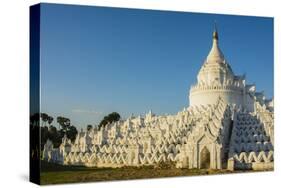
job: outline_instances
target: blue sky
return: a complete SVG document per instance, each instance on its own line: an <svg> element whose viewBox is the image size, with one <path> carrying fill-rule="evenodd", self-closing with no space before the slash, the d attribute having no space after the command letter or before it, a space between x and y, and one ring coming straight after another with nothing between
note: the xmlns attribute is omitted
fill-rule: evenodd
<svg viewBox="0 0 281 188"><path fill-rule="evenodd" d="M43 4L41 11L41 110L55 117L61 115L70 118L72 123L78 127L84 127L88 124L97 124L107 114L116 110L124 119L132 114L143 114L151 109L156 114L174 114L188 105L188 94L190 86L195 83L197 74L211 47L215 19L218 26L220 47L236 75L246 73L247 83L255 83L258 90L264 90L268 98L273 96L273 18L236 16L165 11L160 11L65 5Z"/></svg>

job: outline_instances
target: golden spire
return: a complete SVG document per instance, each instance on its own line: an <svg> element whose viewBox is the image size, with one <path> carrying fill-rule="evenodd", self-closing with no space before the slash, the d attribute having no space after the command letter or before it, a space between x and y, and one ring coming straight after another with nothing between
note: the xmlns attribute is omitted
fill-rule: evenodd
<svg viewBox="0 0 281 188"><path fill-rule="evenodd" d="M218 33L217 29L216 22L215 22L213 34L213 44L211 49L207 57L207 62L212 63L223 63L224 61L224 56L219 47L218 40Z"/></svg>
<svg viewBox="0 0 281 188"><path fill-rule="evenodd" d="M215 20L214 26L213 39L218 40L218 34L216 21Z"/></svg>

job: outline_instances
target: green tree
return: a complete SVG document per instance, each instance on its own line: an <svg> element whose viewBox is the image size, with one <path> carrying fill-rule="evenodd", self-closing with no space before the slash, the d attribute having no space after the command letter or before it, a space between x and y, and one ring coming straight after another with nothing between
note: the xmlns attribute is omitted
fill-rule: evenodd
<svg viewBox="0 0 281 188"><path fill-rule="evenodd" d="M63 129L59 129L57 132L57 137L56 141L57 143L55 144L58 144L53 147L59 147L62 142L62 139L66 133L65 132Z"/></svg>
<svg viewBox="0 0 281 188"><path fill-rule="evenodd" d="M69 138L73 143L75 140L76 136L78 132L75 126L73 125L69 127L66 133L67 138Z"/></svg>
<svg viewBox="0 0 281 188"><path fill-rule="evenodd" d="M117 112L113 112L109 114L103 118L103 121L102 119L98 126L99 130L101 127L105 127L106 124L114 122L119 121L121 117Z"/></svg>
<svg viewBox="0 0 281 188"><path fill-rule="evenodd" d="M54 119L52 116L48 116L48 122L49 126L50 126Z"/></svg>
<svg viewBox="0 0 281 188"><path fill-rule="evenodd" d="M59 125L59 126L58 130L55 126L51 125L54 119L54 118L45 113L41 113L40 115L39 113L31 116L30 119L31 131L36 133L36 129L33 129L37 127L39 128L39 120L41 116L41 118L45 125L40 127L38 134L34 133L34 135L39 137L39 131L42 133L40 133L41 143L41 150L42 150L48 138L51 140L55 148L58 148L62 142L62 138L63 138L65 134L72 142L74 141L78 132L75 126L70 124L70 119L65 117L59 116L57 117L57 121ZM35 143L32 142L31 145L34 148L36 148ZM46 126L46 125L47 121L49 125L49 127ZM35 150L31 152L35 153Z"/></svg>
<svg viewBox="0 0 281 188"><path fill-rule="evenodd" d="M51 125L49 128L49 133L48 137L53 143L56 142L58 135L58 133L56 127L55 127Z"/></svg>
<svg viewBox="0 0 281 188"><path fill-rule="evenodd" d="M64 131L65 132L66 132L70 125L70 120L71 119L67 118L61 116L58 116L57 118L57 122Z"/></svg>
<svg viewBox="0 0 281 188"><path fill-rule="evenodd" d="M87 131L91 131L89 130L93 129L93 127L90 123L88 126L87 124Z"/></svg>
<svg viewBox="0 0 281 188"><path fill-rule="evenodd" d="M41 113L40 115L42 122L43 120L43 125L47 126L46 125L46 121L47 122L49 117L48 114L44 113Z"/></svg>

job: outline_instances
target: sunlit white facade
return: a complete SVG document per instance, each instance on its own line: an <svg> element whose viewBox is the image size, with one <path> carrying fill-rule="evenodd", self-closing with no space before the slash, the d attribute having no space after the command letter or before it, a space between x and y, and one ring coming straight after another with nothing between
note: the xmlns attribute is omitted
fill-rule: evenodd
<svg viewBox="0 0 281 188"><path fill-rule="evenodd" d="M264 94L260 92L256 92L255 85L246 83L245 75L239 76L235 75L219 47L218 40L218 33L215 29L213 36L213 45L197 76L197 83L191 87L189 95L190 106L174 115L155 115L151 111L144 116L133 117L109 124L105 128L79 132L74 143L64 136L60 148L53 148L51 141L47 141L43 153L43 159L65 165L80 165L102 167L115 167L151 165L156 166L163 162L171 162L179 168L196 168L227 169L231 170L240 169L248 169L261 170L273 168L274 136L273 113L274 109L273 100L266 100Z"/></svg>

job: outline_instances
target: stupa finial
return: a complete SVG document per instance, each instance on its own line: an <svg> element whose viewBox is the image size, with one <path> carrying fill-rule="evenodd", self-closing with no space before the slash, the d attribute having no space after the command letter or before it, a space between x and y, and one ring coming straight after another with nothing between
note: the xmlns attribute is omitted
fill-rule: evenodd
<svg viewBox="0 0 281 188"><path fill-rule="evenodd" d="M217 24L215 20L214 25L214 30L213 35L213 39L218 40L218 35Z"/></svg>

